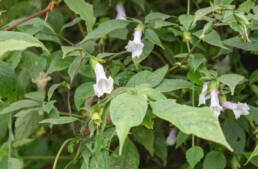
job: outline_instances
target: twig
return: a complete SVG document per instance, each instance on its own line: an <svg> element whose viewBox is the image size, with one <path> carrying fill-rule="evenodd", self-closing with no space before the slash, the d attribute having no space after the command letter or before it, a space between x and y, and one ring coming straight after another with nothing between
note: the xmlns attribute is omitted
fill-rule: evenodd
<svg viewBox="0 0 258 169"><path fill-rule="evenodd" d="M60 2L50 2L47 8L44 9L32 15L25 18L20 21L9 26L4 28L1 30L0 31L7 31L27 21L33 18L41 15L48 12L53 10L54 8L60 4Z"/></svg>
<svg viewBox="0 0 258 169"><path fill-rule="evenodd" d="M58 152L55 158L54 165L53 163L53 168L51 169L56 169L57 162L59 158L62 151L66 144L73 140L73 138L70 138L68 139L63 143Z"/></svg>
<svg viewBox="0 0 258 169"><path fill-rule="evenodd" d="M194 44L194 45L188 53L186 57L178 64L175 65L169 69L169 72L173 71L180 66L184 64L185 64L186 60L187 61L191 54L195 49L201 41L201 40L200 38L197 42L197 43Z"/></svg>
<svg viewBox="0 0 258 169"><path fill-rule="evenodd" d="M123 54L128 53L128 51L123 51L119 52L115 54L108 59L107 60L107 61L111 61L112 60L116 57Z"/></svg>

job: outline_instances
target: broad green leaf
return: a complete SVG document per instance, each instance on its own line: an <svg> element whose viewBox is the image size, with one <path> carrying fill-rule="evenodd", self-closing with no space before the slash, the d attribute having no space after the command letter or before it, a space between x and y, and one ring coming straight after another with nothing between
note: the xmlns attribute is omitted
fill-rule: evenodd
<svg viewBox="0 0 258 169"><path fill-rule="evenodd" d="M63 82L56 84L52 85L49 89L48 92L48 101L50 101L52 96L53 96L54 92L58 87L63 86L67 88L70 88L69 84L67 82L63 81Z"/></svg>
<svg viewBox="0 0 258 169"><path fill-rule="evenodd" d="M136 146L133 143L133 142L128 139L125 142L123 151L121 155L119 157L118 152L118 148L113 152L111 158L111 162L110 169L137 169L139 168L140 160L140 156Z"/></svg>
<svg viewBox="0 0 258 169"><path fill-rule="evenodd" d="M251 12L249 11L255 7L255 2L251 0L247 0L245 1L239 5L238 11L245 12L246 13Z"/></svg>
<svg viewBox="0 0 258 169"><path fill-rule="evenodd" d="M203 54L197 53L198 54L191 55L188 60L187 62L190 67L191 65L191 67L195 72L200 66L200 65L206 61L205 56Z"/></svg>
<svg viewBox="0 0 258 169"><path fill-rule="evenodd" d="M245 146L246 142L246 138L244 129L235 121L237 120L227 120L229 119L225 120L222 126L223 131L226 138L226 139L230 145L234 150L234 152L239 153L243 153Z"/></svg>
<svg viewBox="0 0 258 169"><path fill-rule="evenodd" d="M178 19L179 19L180 24L182 24L186 30L189 30L191 27L192 23L194 19L194 16L193 15L189 15L183 14L184 15L180 15Z"/></svg>
<svg viewBox="0 0 258 169"><path fill-rule="evenodd" d="M80 52L84 51L82 50L84 49L80 47L68 46L61 46L61 47L63 54L62 58L64 59L65 58L68 56L75 56L79 55L80 57Z"/></svg>
<svg viewBox="0 0 258 169"><path fill-rule="evenodd" d="M117 53L100 53L96 56L98 59L102 59L116 54Z"/></svg>
<svg viewBox="0 0 258 169"><path fill-rule="evenodd" d="M201 147L197 146L195 146L191 147L191 148L187 150L186 155L187 162L189 163L192 169L194 169L195 165L202 159L204 155L203 150Z"/></svg>
<svg viewBox="0 0 258 169"><path fill-rule="evenodd" d="M33 107L40 106L40 103L32 100L21 100L16 102L15 102L11 104L7 107L0 111L0 115L2 114L6 114L8 113L17 111L21 109Z"/></svg>
<svg viewBox="0 0 258 169"><path fill-rule="evenodd" d="M229 149L231 151L233 150L232 149L229 144L228 144L222 131L218 120L212 111L207 107L198 108L184 105L182 105L175 103L175 101L169 99L150 103L154 114L161 118L170 122L177 127L183 132L186 134L192 134L201 138L209 140L223 145Z"/></svg>
<svg viewBox="0 0 258 169"><path fill-rule="evenodd" d="M52 59L50 64L48 68L46 73L49 74L53 73L54 72L61 71L67 69L69 66L73 61L74 57L67 57L63 59L61 56L61 52L60 51L53 53L53 59Z"/></svg>
<svg viewBox="0 0 258 169"><path fill-rule="evenodd" d="M212 31L205 35L204 41L209 44L215 46L225 49L227 49L229 48L225 47L221 40L220 35L213 29ZM198 31L194 33L193 34L198 37L200 37L201 33L202 35L203 30L199 30L201 31Z"/></svg>
<svg viewBox="0 0 258 169"><path fill-rule="evenodd" d="M258 155L258 146L257 144L254 150L248 158L248 159L245 164L245 165L251 160Z"/></svg>
<svg viewBox="0 0 258 169"><path fill-rule="evenodd" d="M6 115L0 115L0 128L1 130L0 135L0 139L1 139L6 136L6 133L8 128L9 118L9 114L4 114Z"/></svg>
<svg viewBox="0 0 258 169"><path fill-rule="evenodd" d="M192 25L193 25L199 20L200 20L206 15L220 8L217 6L212 6L210 7L202 8L196 11L195 13L194 20Z"/></svg>
<svg viewBox="0 0 258 169"><path fill-rule="evenodd" d="M222 83L226 85L230 88L232 96L233 94L234 96L234 91L236 86L242 81L245 79L242 75L236 74L226 74L221 76L220 76L218 80Z"/></svg>
<svg viewBox="0 0 258 169"><path fill-rule="evenodd" d="M97 154L96 152L90 159L90 167L88 168L93 169L110 169L110 159L109 152L106 150L104 150L100 152Z"/></svg>
<svg viewBox="0 0 258 169"><path fill-rule="evenodd" d="M249 83L252 84L256 82L258 82L258 70L255 71L251 74L249 79Z"/></svg>
<svg viewBox="0 0 258 169"><path fill-rule="evenodd" d="M258 43L258 37L250 37L250 42L243 42L238 38L240 37L234 37L223 41L224 44L230 47L233 47L241 49L248 51L258 51L258 47L257 49Z"/></svg>
<svg viewBox="0 0 258 169"><path fill-rule="evenodd" d="M25 98L33 100L40 102L43 102L44 101L44 97L42 93L38 91L37 92L33 92L27 93L23 96L25 96Z"/></svg>
<svg viewBox="0 0 258 169"><path fill-rule="evenodd" d="M64 0L68 7L77 14L79 14L82 19L86 21L87 31L90 32L91 32L94 25L96 21L93 10L93 6L92 5L88 3L83 0Z"/></svg>
<svg viewBox="0 0 258 169"><path fill-rule="evenodd" d="M7 63L0 61L0 94L0 98L7 98L8 101L13 101L17 99L18 87L17 82L16 75L13 69L11 69L9 65Z"/></svg>
<svg viewBox="0 0 258 169"><path fill-rule="evenodd" d="M39 113L35 111L31 111L27 110L29 111L23 113L18 117L17 118L15 122L15 138L18 140L20 140L28 137L35 132L35 131L39 126L38 121L39 123L40 118L38 114Z"/></svg>
<svg viewBox="0 0 258 169"><path fill-rule="evenodd" d="M139 95L146 96L150 99L154 101L161 100L163 100L167 98L159 91L152 88L149 87L151 86L144 84L143 85L137 86L136 87L138 96Z"/></svg>
<svg viewBox="0 0 258 169"><path fill-rule="evenodd" d="M82 64L82 60L80 56L79 56L77 57L76 57L70 65L68 71L69 76L70 78L70 82L72 82L79 71L80 68Z"/></svg>
<svg viewBox="0 0 258 169"><path fill-rule="evenodd" d="M32 36L28 34L20 32L6 31L2 32L0 32L0 58L2 58L5 53L10 51L25 50L26 48L33 47L39 47L48 52L47 48L38 40Z"/></svg>
<svg viewBox="0 0 258 169"><path fill-rule="evenodd" d="M118 96L114 99L111 101L110 110L111 119L113 123L116 127L116 131L119 139L120 145L119 154L123 153L122 152L123 145L126 138L131 127L137 126L141 124L143 120L146 113L147 107L147 103L144 97L142 96L136 96L125 93Z"/></svg>
<svg viewBox="0 0 258 169"><path fill-rule="evenodd" d="M138 58L133 59L133 61L137 67L144 59L145 59L150 55L154 47L154 44L146 40L143 40L144 46L143 50L142 55Z"/></svg>
<svg viewBox="0 0 258 169"><path fill-rule="evenodd" d="M156 31L155 33L152 29L146 29L145 34L145 35L150 42L152 42L152 43L157 45L163 49L164 49L164 48L157 34L156 35Z"/></svg>
<svg viewBox="0 0 258 169"><path fill-rule="evenodd" d="M223 154L223 153L215 151L210 151L205 157L203 164L203 169L224 169L226 166L226 159L224 155Z"/></svg>
<svg viewBox="0 0 258 169"><path fill-rule="evenodd" d="M168 153L168 146L166 142L166 138L162 132L161 133L160 129L159 127L156 131L155 129L155 143L154 141L155 155L157 155L163 162L163 166L166 166Z"/></svg>
<svg viewBox="0 0 258 169"><path fill-rule="evenodd" d="M129 23L128 21L122 20L108 20L108 21L101 23L95 30L91 32L85 37L81 43L82 43L88 40L92 39L96 39L100 38L109 33L113 31L118 29L122 29L126 28L126 27Z"/></svg>
<svg viewBox="0 0 258 169"><path fill-rule="evenodd" d="M190 82L186 80L182 79L165 79L160 83L161 84L157 86L156 89L157 90L161 92L169 92L180 89L187 88L192 88L194 85Z"/></svg>
<svg viewBox="0 0 258 169"><path fill-rule="evenodd" d="M82 104L88 97L96 95L95 94L93 88L94 83L92 82L87 82L82 84L77 88L76 88L74 96L74 102L77 109L78 110L80 110L80 107Z"/></svg>
<svg viewBox="0 0 258 169"><path fill-rule="evenodd" d="M165 20L171 17L170 15L165 14L158 12L152 12L148 14L145 18L145 23L148 23L153 20Z"/></svg>
<svg viewBox="0 0 258 169"><path fill-rule="evenodd" d="M21 159L13 158L9 158L8 161L8 169L23 169L23 165L24 165L22 160Z"/></svg>
<svg viewBox="0 0 258 169"><path fill-rule="evenodd" d="M182 144L186 142L189 137L190 136L180 131L179 132L177 135L176 142L176 149L182 145Z"/></svg>
<svg viewBox="0 0 258 169"><path fill-rule="evenodd" d="M153 72L145 71L140 72L135 75L128 81L127 86L128 87L134 87L141 84L150 84L152 88L153 87L157 86L162 80L166 74L168 70L168 66L166 65L161 68L160 68Z"/></svg>
<svg viewBox="0 0 258 169"><path fill-rule="evenodd" d="M202 76L200 72L199 71L195 71L191 70L187 73L187 78L193 83L195 84L202 85L204 81L204 80L201 79Z"/></svg>
<svg viewBox="0 0 258 169"><path fill-rule="evenodd" d="M234 1L232 0L216 0L216 4L223 4L228 5L232 3Z"/></svg>
<svg viewBox="0 0 258 169"><path fill-rule="evenodd" d="M55 125L55 124L59 125L57 124L64 124L71 123L78 120L77 118L71 117L60 117L56 118L51 118L40 121L40 123L47 123Z"/></svg>
<svg viewBox="0 0 258 169"><path fill-rule="evenodd" d="M143 145L150 154L152 157L154 154L154 134L153 130L144 128L145 127L137 127L132 130L134 138L136 139L136 141Z"/></svg>

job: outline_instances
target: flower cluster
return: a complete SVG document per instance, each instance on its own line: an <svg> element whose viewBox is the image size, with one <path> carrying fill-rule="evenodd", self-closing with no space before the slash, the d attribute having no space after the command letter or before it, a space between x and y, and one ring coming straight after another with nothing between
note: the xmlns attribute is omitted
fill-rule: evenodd
<svg viewBox="0 0 258 169"><path fill-rule="evenodd" d="M206 100L210 97L210 107L216 116L217 117L219 117L223 109L228 109L232 110L234 114L236 119L237 119L242 115L248 115L249 113L249 108L247 104L238 102L239 103L228 102L230 101L224 101L221 106L219 100L219 92L218 90L213 88L213 89L210 90L210 96L206 96L208 91L208 82L204 82L202 90L200 95L199 96L199 106L203 104L206 104Z"/></svg>

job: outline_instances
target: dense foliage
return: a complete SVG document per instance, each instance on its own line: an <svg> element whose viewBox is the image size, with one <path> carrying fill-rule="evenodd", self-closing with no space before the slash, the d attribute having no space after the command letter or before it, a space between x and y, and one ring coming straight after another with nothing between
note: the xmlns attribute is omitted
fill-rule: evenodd
<svg viewBox="0 0 258 169"><path fill-rule="evenodd" d="M258 2L253 0L85 0L0 0L0 169L159 169L163 168L174 169L238 169L242 168L253 169L258 167L258 150L257 141L258 109Z"/></svg>

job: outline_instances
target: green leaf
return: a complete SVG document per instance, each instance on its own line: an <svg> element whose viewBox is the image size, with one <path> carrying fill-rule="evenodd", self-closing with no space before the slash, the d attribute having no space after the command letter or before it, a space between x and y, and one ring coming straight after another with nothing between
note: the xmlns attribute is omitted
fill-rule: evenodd
<svg viewBox="0 0 258 169"><path fill-rule="evenodd" d="M17 99L18 89L17 81L15 72L10 67L7 63L0 61L0 94L0 98L7 98L9 102L10 101L13 101Z"/></svg>
<svg viewBox="0 0 258 169"><path fill-rule="evenodd" d="M37 112L32 110L27 110L27 111L21 114L17 118L15 122L15 137L18 141L19 140L29 137L39 126L38 121L39 123L40 118Z"/></svg>
<svg viewBox="0 0 258 169"><path fill-rule="evenodd" d="M166 65L161 68L160 68L153 72L145 71L140 72L135 75L128 81L127 86L128 87L134 87L141 84L150 84L152 88L153 87L157 86L162 80L166 74L168 70L168 66Z"/></svg>
<svg viewBox="0 0 258 169"><path fill-rule="evenodd" d="M230 145L234 150L234 152L239 153L243 153L245 146L246 142L246 138L244 130L241 127L236 121L237 120L227 120L229 119L225 120L222 126L223 131L226 138L226 139Z"/></svg>
<svg viewBox="0 0 258 169"><path fill-rule="evenodd" d="M206 156L203 163L203 169L224 169L226 166L226 159L224 155L223 154L223 153L215 151L210 151Z"/></svg>
<svg viewBox="0 0 258 169"><path fill-rule="evenodd" d="M63 82L56 84L53 85L49 88L48 93L48 101L50 101L52 97L52 96L54 93L54 92L58 87L63 86L67 88L70 88L69 84L67 82L63 81Z"/></svg>
<svg viewBox="0 0 258 169"><path fill-rule="evenodd" d="M86 24L88 32L91 32L94 25L96 21L93 10L93 6L92 5L88 3L83 0L75 0L77 1L71 0L64 0L68 7L77 14L79 14L82 19L86 21Z"/></svg>
<svg viewBox="0 0 258 169"><path fill-rule="evenodd" d="M93 169L110 169L110 159L109 152L106 150L104 150L100 152L91 157L90 162L90 167L88 168Z"/></svg>
<svg viewBox="0 0 258 169"><path fill-rule="evenodd" d="M149 28L150 29L146 29L145 31L145 35L150 42L152 42L152 43L157 45L163 49L164 49L164 48L157 34L153 30Z"/></svg>
<svg viewBox="0 0 258 169"><path fill-rule="evenodd" d="M158 12L152 12L148 14L145 18L145 23L148 23L153 20L165 20L171 17L170 15L165 14Z"/></svg>
<svg viewBox="0 0 258 169"><path fill-rule="evenodd" d="M144 85L136 86L138 96L139 95L146 96L150 99L155 101L159 100L163 100L167 98L161 93L159 91L149 87L149 85L143 84Z"/></svg>
<svg viewBox="0 0 258 169"><path fill-rule="evenodd" d="M76 105L77 110L80 110L80 107L82 104L88 97L96 95L95 94L93 88L94 83L92 82L87 82L82 84L77 88L76 88L74 96L75 107Z"/></svg>
<svg viewBox="0 0 258 169"><path fill-rule="evenodd" d="M251 160L258 155L258 146L257 144L254 150L248 158L248 159L245 164L245 165L249 164L247 163L250 162L250 160Z"/></svg>
<svg viewBox="0 0 258 169"><path fill-rule="evenodd" d="M59 52L55 52L53 55L54 57L51 62L46 73L49 74L50 74L54 72L61 71L67 69L72 62L74 58L75 57L67 57L63 59L61 56L61 52L57 51Z"/></svg>
<svg viewBox="0 0 258 169"><path fill-rule="evenodd" d="M9 158L8 161L8 169L23 169L23 165L24 165L22 160L15 158Z"/></svg>
<svg viewBox="0 0 258 169"><path fill-rule="evenodd" d="M48 52L47 48L38 40L32 36L28 34L20 32L7 31L3 31L1 32L0 33L0 58L2 58L5 53L10 51L25 50L26 48L33 47L39 47Z"/></svg>
<svg viewBox="0 0 258 169"><path fill-rule="evenodd" d="M22 100L15 102L11 104L7 107L0 111L0 115L2 114L6 114L8 113L17 111L21 109L33 107L40 106L39 102L38 102L31 100Z"/></svg>
<svg viewBox="0 0 258 169"><path fill-rule="evenodd" d="M80 52L84 51L82 50L84 49L80 47L68 46L61 46L61 47L63 54L62 58L64 59L65 58L68 56L80 56Z"/></svg>
<svg viewBox="0 0 258 169"><path fill-rule="evenodd" d="M186 142L189 137L190 136L180 131L179 132L177 135L176 142L176 149L182 145L182 144Z"/></svg>
<svg viewBox="0 0 258 169"><path fill-rule="evenodd" d="M209 140L223 145L229 149L231 151L233 150L232 149L229 144L228 144L222 131L218 120L212 111L207 107L197 108L189 106L177 104L175 101L169 99L150 103L154 114L161 118L170 122L186 134L192 134L201 138Z"/></svg>
<svg viewBox="0 0 258 169"><path fill-rule="evenodd" d="M225 47L221 40L220 35L213 29L212 31L205 35L204 41L209 44L215 46L225 49L229 49L226 47ZM203 31L204 30L199 30L201 31L198 31L194 33L193 33L196 37L200 37Z"/></svg>
<svg viewBox="0 0 258 169"><path fill-rule="evenodd" d="M33 100L40 102L43 102L44 101L44 97L42 93L38 91L37 92L33 92L27 93L23 96L25 96L25 98Z"/></svg>
<svg viewBox="0 0 258 169"><path fill-rule="evenodd" d="M186 80L182 79L165 79L160 83L161 84L157 86L156 89L157 90L161 92L169 92L180 89L187 88L192 88L194 85L190 82Z"/></svg>
<svg viewBox="0 0 258 169"><path fill-rule="evenodd" d="M139 168L140 160L140 156L138 151L136 147L133 143L133 142L128 139L125 142L123 151L121 155L119 157L118 154L118 148L113 152L111 158L111 162L110 169L137 169Z"/></svg>
<svg viewBox="0 0 258 169"><path fill-rule="evenodd" d="M110 113L113 124L116 126L116 131L119 139L120 145L119 154L123 153L122 152L123 145L127 135L131 127L137 126L141 124L143 120L146 113L147 107L147 103L144 97L142 96L136 96L125 93L118 96L114 99L111 102L110 109Z"/></svg>
<svg viewBox="0 0 258 169"><path fill-rule="evenodd" d="M186 30L189 30L191 27L192 23L194 19L194 16L193 15L189 15L183 14L184 15L180 15L178 19L179 19L180 24L182 24Z"/></svg>
<svg viewBox="0 0 258 169"><path fill-rule="evenodd" d="M200 53L192 55L191 55L188 60L187 62L190 67L191 65L191 67L195 72L200 66L200 65L206 61L205 56L202 54L198 54Z"/></svg>
<svg viewBox="0 0 258 169"><path fill-rule="evenodd" d="M216 0L216 4L223 4L228 5L232 3L234 1L232 0Z"/></svg>
<svg viewBox="0 0 258 169"><path fill-rule="evenodd" d="M117 29L122 29L126 28L126 27L129 23L128 21L122 20L108 20L108 21L101 23L95 30L91 32L83 39L81 43L82 43L91 39L96 39L100 38L109 33Z"/></svg>
<svg viewBox="0 0 258 169"><path fill-rule="evenodd" d="M195 13L194 20L192 25L193 25L199 20L200 20L206 15L220 8L217 6L212 6L210 7L202 8L196 11Z"/></svg>
<svg viewBox="0 0 258 169"><path fill-rule="evenodd" d="M232 96L233 94L234 96L234 91L236 86L242 81L245 79L242 75L236 74L226 74L221 76L220 76L218 80L222 83L226 85L230 88Z"/></svg>
<svg viewBox="0 0 258 169"><path fill-rule="evenodd" d="M256 82L258 82L258 70L255 71L251 74L249 79L249 83L252 84Z"/></svg>
<svg viewBox="0 0 258 169"><path fill-rule="evenodd" d="M153 130L144 128L145 127L137 127L132 130L134 138L136 139L136 141L143 145L150 154L152 157L154 154L154 134Z"/></svg>
<svg viewBox="0 0 258 169"><path fill-rule="evenodd" d="M72 82L79 71L80 68L82 64L82 60L80 56L79 56L77 57L76 57L70 65L68 71L69 76L70 78L70 82Z"/></svg>
<svg viewBox="0 0 258 169"><path fill-rule="evenodd" d="M247 0L245 1L239 5L238 11L245 12L246 13L251 12L249 11L255 7L255 2L251 0Z"/></svg>
<svg viewBox="0 0 258 169"><path fill-rule="evenodd" d="M242 49L248 51L258 51L258 47L257 49L258 43L258 37L250 37L250 42L243 42L239 39L238 35L237 37L234 37L223 41L224 44L228 46L237 48Z"/></svg>
<svg viewBox="0 0 258 169"><path fill-rule="evenodd" d="M0 126L1 130L0 135L0 139L1 139L6 136L6 133L8 128L9 118L9 114L4 114L6 115L0 115Z"/></svg>
<svg viewBox="0 0 258 169"><path fill-rule="evenodd" d="M64 124L71 123L78 120L77 118L71 117L60 117L56 118L51 118L40 121L40 123L47 123L55 125L56 124Z"/></svg>
<svg viewBox="0 0 258 169"><path fill-rule="evenodd" d="M155 133L155 141L154 145L155 149L155 155L157 155L163 162L163 166L166 166L168 153L168 146L166 142L166 138L160 130L156 130Z"/></svg>
<svg viewBox="0 0 258 169"><path fill-rule="evenodd" d="M201 147L197 146L195 146L191 147L191 148L187 150L186 155L187 162L189 163L192 169L193 169L198 162L202 159L204 155L203 150Z"/></svg>

